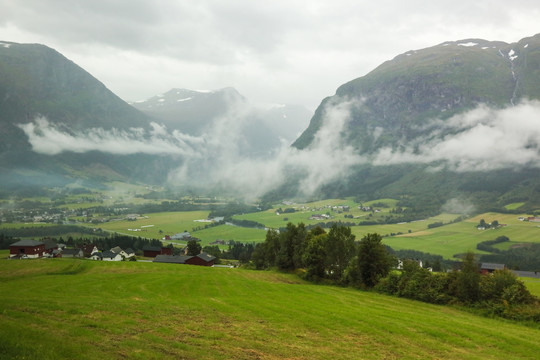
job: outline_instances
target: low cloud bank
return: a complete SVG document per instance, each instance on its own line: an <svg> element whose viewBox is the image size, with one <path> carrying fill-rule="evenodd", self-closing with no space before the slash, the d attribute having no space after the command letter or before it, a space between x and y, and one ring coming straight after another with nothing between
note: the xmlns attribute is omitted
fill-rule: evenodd
<svg viewBox="0 0 540 360"><path fill-rule="evenodd" d="M495 110L483 105L471 111L458 115L446 120L434 120L421 128L430 134L416 139L399 152L388 148L381 149L372 159L373 165L383 165L407 163L417 163L426 164L437 162L451 170L459 172L470 171L485 171L506 168L518 168L526 166L536 167L540 166L540 101L526 101L519 105L499 110Z"/></svg>
<svg viewBox="0 0 540 360"><path fill-rule="evenodd" d="M195 148L202 143L202 139L190 136L175 130L169 133L164 126L155 123L151 123L152 130L148 131L140 128L132 128L128 131L115 129L107 130L100 128L92 128L84 131L68 132L60 127L50 123L45 117L37 117L34 122L18 125L28 137L29 141L32 146L33 151L48 155L55 155L65 152L85 153L91 151L98 151L118 155L127 155L140 153L158 155L173 155L196 156Z"/></svg>
<svg viewBox="0 0 540 360"><path fill-rule="evenodd" d="M69 133L41 117L30 123L20 125L36 152L52 155L67 151L79 153L94 151L123 155L139 153L161 155L177 155L183 159L181 166L169 172L168 180L171 184L210 188L217 186L232 190L245 198L254 199L282 185L291 175L301 178L299 188L303 195L313 194L323 185L347 176L356 164L386 165L410 163L425 164L435 164L431 169L447 168L454 171L480 171L529 166L540 167L540 102L528 101L514 107L496 110L483 106L445 120L436 119L419 128L424 135L403 145L399 151L386 148L368 156L359 154L352 146L344 144L343 137L351 120L351 109L362 107L362 102L343 99L324 109L323 124L309 148L300 151L284 143L274 150L270 158L261 159L246 153L241 129L248 120L239 110L231 112L218 119L200 136L190 136L175 130L171 132L164 126L152 122L152 130L132 129L128 131L95 129ZM468 204L456 200L446 206L469 208ZM381 136L385 130L377 127L373 136Z"/></svg>
<svg viewBox="0 0 540 360"><path fill-rule="evenodd" d="M171 183L179 183L209 187L220 186L233 190L247 198L256 198L273 189L283 184L290 176L299 175L302 179L299 187L304 195L312 194L321 186L344 175L351 166L361 162L362 158L355 154L354 150L351 146L343 145L341 134L350 118L350 109L354 102L344 102L327 109L324 124L317 134L311 147L306 150L299 150L283 143L281 147L275 150L274 156L269 159L262 160L253 158L241 153L235 141L235 133L227 132L227 125L214 127L213 131L207 134L211 141L206 141L206 147L201 150L202 155L201 160L193 159L187 159L181 167L171 172L169 179Z"/></svg>

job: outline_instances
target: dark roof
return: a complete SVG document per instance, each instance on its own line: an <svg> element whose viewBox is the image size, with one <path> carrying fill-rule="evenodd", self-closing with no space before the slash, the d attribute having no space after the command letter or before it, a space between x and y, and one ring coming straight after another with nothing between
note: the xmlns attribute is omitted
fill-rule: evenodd
<svg viewBox="0 0 540 360"><path fill-rule="evenodd" d="M162 247L150 246L145 246L144 248L143 246L143 251L161 251Z"/></svg>
<svg viewBox="0 0 540 360"><path fill-rule="evenodd" d="M171 236L169 237L172 239L182 239L191 237L190 233L186 231L187 232L178 233Z"/></svg>
<svg viewBox="0 0 540 360"><path fill-rule="evenodd" d="M136 253L135 252L133 249L129 248L128 248L124 251L128 254L132 253Z"/></svg>
<svg viewBox="0 0 540 360"><path fill-rule="evenodd" d="M102 253L102 257L105 258L115 258L118 254L111 251L103 251Z"/></svg>
<svg viewBox="0 0 540 360"><path fill-rule="evenodd" d="M70 249L66 248L64 249L63 249L62 253L68 255L76 255L83 251L80 249Z"/></svg>
<svg viewBox="0 0 540 360"><path fill-rule="evenodd" d="M50 239L44 239L43 242L45 245L45 249L50 250L48 249L53 249L58 248L58 245L54 240Z"/></svg>
<svg viewBox="0 0 540 360"><path fill-rule="evenodd" d="M29 246L33 247L41 245L44 245L44 243L33 240L21 240L17 242L10 245L11 246Z"/></svg>
<svg viewBox="0 0 540 360"><path fill-rule="evenodd" d="M207 253L204 252L196 256L203 260L207 262L209 262L217 258Z"/></svg>
<svg viewBox="0 0 540 360"><path fill-rule="evenodd" d="M85 251L89 252L93 250L96 245L94 244L85 244L78 247L83 250L84 251Z"/></svg>
<svg viewBox="0 0 540 360"><path fill-rule="evenodd" d="M110 251L114 253L118 254L123 251L121 247L117 246L110 249Z"/></svg>
<svg viewBox="0 0 540 360"><path fill-rule="evenodd" d="M481 269L492 270L502 270L506 267L505 266L504 264L488 263L482 263L481 265Z"/></svg>
<svg viewBox="0 0 540 360"><path fill-rule="evenodd" d="M193 256L185 256L165 255L157 255L153 261L154 262L166 263L170 263L185 264L185 262L189 259L193 258Z"/></svg>

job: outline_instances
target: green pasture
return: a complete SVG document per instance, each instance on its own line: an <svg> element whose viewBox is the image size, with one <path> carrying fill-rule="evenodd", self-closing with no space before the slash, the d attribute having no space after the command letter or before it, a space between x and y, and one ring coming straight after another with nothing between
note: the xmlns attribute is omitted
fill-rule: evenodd
<svg viewBox="0 0 540 360"><path fill-rule="evenodd" d="M1 223L0 226L0 233L2 229L25 228L40 227L44 227L53 226L57 224L45 223L24 223L21 222L17 223Z"/></svg>
<svg viewBox="0 0 540 360"><path fill-rule="evenodd" d="M519 208L525 204L525 202L519 202L515 203L507 204L505 207L505 209L510 210L515 210Z"/></svg>
<svg viewBox="0 0 540 360"><path fill-rule="evenodd" d="M519 243L529 243L540 242L540 228L537 223L521 221L517 220L520 215L510 214L485 213L458 223L450 224L435 228L398 236L384 238L383 242L395 249L413 249L441 255L450 260L454 254L470 251L476 251L476 245L480 242L494 239L500 236L506 236L511 239L511 244L501 244L501 248L507 247ZM506 226L495 229L479 230L475 227L479 223L480 219L484 219L487 223L497 220L501 224L506 224Z"/></svg>
<svg viewBox="0 0 540 360"><path fill-rule="evenodd" d="M529 291L534 295L538 297L540 297L540 279L536 278L520 277L519 279L524 282L524 283Z"/></svg>
<svg viewBox="0 0 540 360"><path fill-rule="evenodd" d="M506 321L482 317L450 307L439 306L345 288L315 285L301 281L296 276L267 271L200 267L173 264L96 262L70 259L51 259L30 261L0 261L0 338L0 359L240 359L293 359L298 360L345 359L536 359L540 351L540 329Z"/></svg>
<svg viewBox="0 0 540 360"><path fill-rule="evenodd" d="M355 202L352 197L345 199L330 199L305 203L297 203L288 205L282 204L276 204L273 208L261 212L238 215L234 216L235 219L255 221L261 223L270 228L277 229L281 227L285 227L288 222L296 224L301 222L308 225L332 221L353 222L357 223L366 220L375 220L383 216L387 216L390 210L396 206L397 200L391 199L381 199L362 203L363 206L371 206L377 203L384 203L386 207L376 207L381 212L368 212L358 209L359 203ZM332 217L328 220L310 220L310 217L318 214L327 214ZM297 211L293 213L281 213L277 216L276 212L280 208L284 210L291 207ZM332 207L341 205L350 206L350 211L341 211ZM351 215L354 217L353 219L344 217Z"/></svg>
<svg viewBox="0 0 540 360"><path fill-rule="evenodd" d="M224 240L232 240L245 243L253 243L264 242L266 235L266 230L261 229L249 228L227 225L221 225L194 232L192 235L200 239L202 246L219 239Z"/></svg>
<svg viewBox="0 0 540 360"><path fill-rule="evenodd" d="M160 239L167 235L172 235L186 231L193 232L195 227L204 227L205 223L195 221L208 218L209 211L185 211L183 212L173 212L151 213L143 215L143 217L133 221L124 220L112 221L96 225L91 225L94 227L98 226L102 229L127 235L134 236L138 236L146 238Z"/></svg>
<svg viewBox="0 0 540 360"><path fill-rule="evenodd" d="M427 230L429 224L440 222L444 224L451 222L456 219L459 215L455 214L444 213L439 215L425 219L415 221L392 224L357 226L350 228L358 240L369 233L377 233L384 236L401 233L407 235L417 234Z"/></svg>

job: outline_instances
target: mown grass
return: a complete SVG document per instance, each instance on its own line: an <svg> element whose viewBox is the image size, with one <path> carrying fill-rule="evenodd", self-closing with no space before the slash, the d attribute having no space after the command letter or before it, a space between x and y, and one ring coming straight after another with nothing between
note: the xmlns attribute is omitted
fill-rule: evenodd
<svg viewBox="0 0 540 360"><path fill-rule="evenodd" d="M225 240L232 240L247 243L256 243L264 241L266 236L266 230L262 229L240 227L229 225L219 225L221 226L212 227L202 230L194 232L193 235L201 239L201 243L203 246L218 239Z"/></svg>
<svg viewBox="0 0 540 360"><path fill-rule="evenodd" d="M5 359L163 359L410 359L536 359L540 351L540 330L509 322L481 317L454 308L438 306L349 289L305 283L295 276L268 271L210 268L181 265L145 263L113 263L66 259L28 261L0 261L0 358Z"/></svg>
<svg viewBox="0 0 540 360"><path fill-rule="evenodd" d="M536 278L532 278L522 277L519 279L524 282L527 288L531 293L532 294L538 297L540 297L540 279Z"/></svg>

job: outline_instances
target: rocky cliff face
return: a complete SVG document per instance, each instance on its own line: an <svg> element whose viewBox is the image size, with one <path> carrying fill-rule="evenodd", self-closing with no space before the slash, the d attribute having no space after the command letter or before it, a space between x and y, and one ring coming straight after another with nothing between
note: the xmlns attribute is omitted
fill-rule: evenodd
<svg viewBox="0 0 540 360"><path fill-rule="evenodd" d="M310 125L293 145L298 148L307 148L322 125L325 107L352 100L356 102L352 108L351 119L343 140L349 142L362 152L371 152L383 146L395 147L419 135L417 128L429 119L447 119L454 115L471 109L481 104L497 108L514 105L523 99L540 99L540 34L512 44L474 39L443 43L430 48L404 53L384 63L368 74L347 83L338 88L335 95L324 100L312 119ZM385 136L374 136L382 131Z"/></svg>

